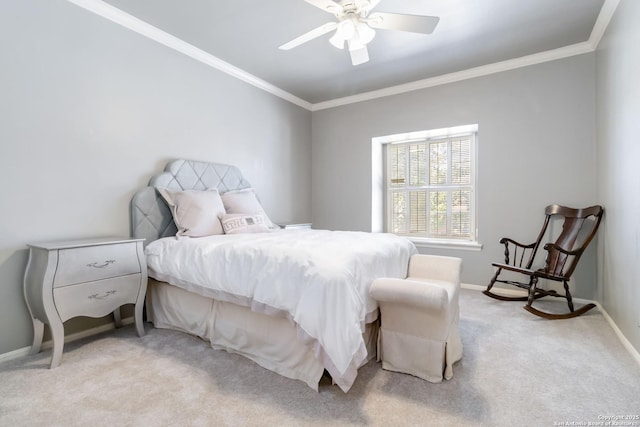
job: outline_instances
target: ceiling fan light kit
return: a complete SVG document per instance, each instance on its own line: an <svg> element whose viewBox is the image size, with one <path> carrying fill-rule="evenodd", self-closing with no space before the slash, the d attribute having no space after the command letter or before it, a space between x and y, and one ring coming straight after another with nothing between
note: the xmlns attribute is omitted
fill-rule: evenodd
<svg viewBox="0 0 640 427"><path fill-rule="evenodd" d="M328 41L338 49L343 49L346 43L354 66L364 63L369 61L367 45L373 40L376 34L374 28L388 30L395 30L426 34L432 34L439 20L437 17L401 14L379 12L369 15L370 10L378 4L381 0L344 0L339 3L332 0L304 0L312 5L334 15L338 21L325 24L298 37L280 46L280 50L288 50L335 30L334 34Z"/></svg>
<svg viewBox="0 0 640 427"><path fill-rule="evenodd" d="M375 36L375 31L364 22L350 19L339 23L335 33L329 40L332 45L340 49L344 49L345 42L348 42L350 50L359 49L371 42Z"/></svg>

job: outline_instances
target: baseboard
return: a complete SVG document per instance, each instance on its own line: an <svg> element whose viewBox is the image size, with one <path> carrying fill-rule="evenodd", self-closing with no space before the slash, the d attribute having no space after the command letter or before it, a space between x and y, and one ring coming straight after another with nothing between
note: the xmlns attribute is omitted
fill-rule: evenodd
<svg viewBox="0 0 640 427"><path fill-rule="evenodd" d="M616 324L599 302L593 300L593 302L601 312L613 329L617 336L620 340L622 344L627 350L632 357L640 366L640 354L630 342L619 329Z"/></svg>
<svg viewBox="0 0 640 427"><path fill-rule="evenodd" d="M116 329L115 322L110 323L71 334L65 336L64 340L65 344L81 339ZM0 363L29 355L31 347L27 346L7 353L0 354ZM52 340L42 342L41 351L51 349L53 345ZM122 324L125 325L133 324L134 320L133 316L125 318L122 318Z"/></svg>
<svg viewBox="0 0 640 427"><path fill-rule="evenodd" d="M573 298L574 301L581 304L586 304L591 303L595 304L597 308L603 315L624 347L635 361L640 365L640 354L637 350L624 335L613 320L599 302L580 298ZM512 289L500 288L500 293L509 296L526 296L526 291L517 289ZM477 291L485 291L486 286L471 284L461 284L461 288Z"/></svg>

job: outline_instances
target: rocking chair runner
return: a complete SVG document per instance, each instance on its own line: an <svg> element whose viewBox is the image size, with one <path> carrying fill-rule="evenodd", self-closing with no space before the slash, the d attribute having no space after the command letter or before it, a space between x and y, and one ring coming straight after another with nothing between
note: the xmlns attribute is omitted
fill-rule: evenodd
<svg viewBox="0 0 640 427"><path fill-rule="evenodd" d="M496 299L510 301L527 301L524 309L536 315L549 319L564 319L579 316L594 308L595 304L587 304L575 311L568 283L582 254L597 232L604 211L602 207L598 205L582 209L577 209L556 205L546 206L544 224L535 242L525 245L508 238L502 238L499 242L505 246L505 263L491 263L496 268L496 272L483 294ZM543 248L547 253L544 268L532 269L535 256L550 222L553 217L564 217L562 231L555 243L546 243ZM531 306L535 300L545 296L549 296L566 298L570 312L563 314L554 314L541 311ZM528 297L509 297L492 292L492 288L496 282L512 285L528 290ZM538 289L537 285L540 278L564 283L565 295L552 290ZM528 277L528 282L523 282L498 278L504 270L520 273ZM585 236L578 247L573 249L579 236Z"/></svg>

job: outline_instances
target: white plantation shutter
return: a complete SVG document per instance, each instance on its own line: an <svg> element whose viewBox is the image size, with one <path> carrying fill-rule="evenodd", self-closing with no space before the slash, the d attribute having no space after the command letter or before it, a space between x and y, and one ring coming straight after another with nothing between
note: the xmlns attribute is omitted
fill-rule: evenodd
<svg viewBox="0 0 640 427"><path fill-rule="evenodd" d="M436 237L447 237L447 205L448 193L445 191L430 191L429 206L429 235Z"/></svg>
<svg viewBox="0 0 640 427"><path fill-rule="evenodd" d="M470 136L465 138L451 139L452 174L451 179L451 183L455 185L467 185L471 184L471 140Z"/></svg>
<svg viewBox="0 0 640 427"><path fill-rule="evenodd" d="M406 163L406 145L390 145L388 149L390 185L392 187L405 187Z"/></svg>
<svg viewBox="0 0 640 427"><path fill-rule="evenodd" d="M429 144L430 148L429 165L429 182L431 185L446 184L448 168L448 144L445 142L434 142Z"/></svg>
<svg viewBox="0 0 640 427"><path fill-rule="evenodd" d="M417 234L415 233L425 234L427 227L427 206L426 202L427 198L427 192L422 190L418 191L409 191L410 199L409 215L410 221L410 234Z"/></svg>
<svg viewBox="0 0 640 427"><path fill-rule="evenodd" d="M408 144L409 152L409 171L410 175L409 184L411 186L424 186L427 182L427 145L424 143L417 144Z"/></svg>
<svg viewBox="0 0 640 427"><path fill-rule="evenodd" d="M390 192L391 218L391 232L398 234L406 234L406 223L405 219L406 209L405 192Z"/></svg>
<svg viewBox="0 0 640 427"><path fill-rule="evenodd" d="M474 210L474 150L475 132L453 137L387 144L387 160L388 230L393 233L412 236L436 238L475 240Z"/></svg>
<svg viewBox="0 0 640 427"><path fill-rule="evenodd" d="M458 188L452 187L451 196L451 225L450 232L453 237L462 237L469 236L471 232L472 219L471 212L471 173L472 169L471 154L472 141L470 136L451 139L451 162L452 168L451 185Z"/></svg>

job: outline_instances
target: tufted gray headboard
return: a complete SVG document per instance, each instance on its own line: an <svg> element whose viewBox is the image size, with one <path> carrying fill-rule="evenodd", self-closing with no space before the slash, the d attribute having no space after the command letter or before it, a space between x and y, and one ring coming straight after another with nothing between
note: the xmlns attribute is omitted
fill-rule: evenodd
<svg viewBox="0 0 640 427"><path fill-rule="evenodd" d="M177 190L185 190L189 189L204 190L215 188L221 193L250 187L249 182L245 180L237 167L225 164L194 161L181 159L170 161L166 166L163 172L151 178L148 186L136 192L131 201L131 235L135 238L146 238L145 244L160 238L176 235L177 230L170 209L155 189L157 186Z"/></svg>

